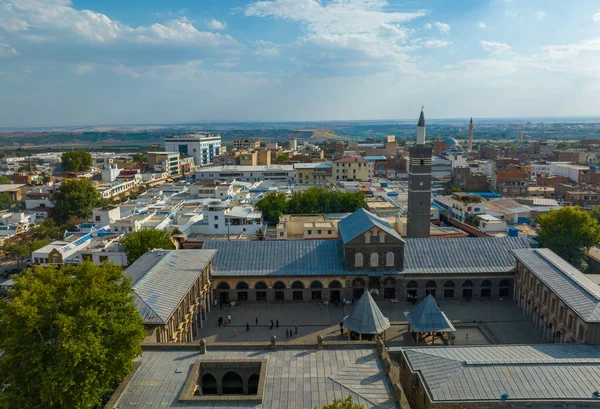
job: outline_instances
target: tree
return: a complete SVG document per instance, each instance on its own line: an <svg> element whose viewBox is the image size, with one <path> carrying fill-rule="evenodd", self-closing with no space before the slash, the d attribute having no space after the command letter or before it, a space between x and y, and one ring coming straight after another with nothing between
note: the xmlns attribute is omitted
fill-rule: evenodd
<svg viewBox="0 0 600 409"><path fill-rule="evenodd" d="M129 264L131 264L148 251L154 249L162 249L166 250L175 249L174 244L168 232L162 230L152 229L143 229L127 235L121 241L125 248Z"/></svg>
<svg viewBox="0 0 600 409"><path fill-rule="evenodd" d="M2 245L2 251L9 257L13 259L17 262L17 267L20 268L23 266L23 262L30 256L32 252L37 250L51 243L53 240L49 237L37 239L33 239L27 236L16 236L4 241Z"/></svg>
<svg viewBox="0 0 600 409"><path fill-rule="evenodd" d="M138 162L142 162L144 163L148 161L148 157L146 152L139 153L139 152L133 155L133 161Z"/></svg>
<svg viewBox="0 0 600 409"><path fill-rule="evenodd" d="M539 237L543 245L549 248L570 263L582 270L586 270L585 253L588 249L600 241L600 228L596 219L589 213L582 210L578 207L564 207L558 210L550 211L548 214L542 215L538 219L541 229Z"/></svg>
<svg viewBox="0 0 600 409"><path fill-rule="evenodd" d="M557 149L565 149L569 147L569 144L566 142L559 142L556 146Z"/></svg>
<svg viewBox="0 0 600 409"><path fill-rule="evenodd" d="M4 176L0 176L0 184L12 184L11 180L8 177Z"/></svg>
<svg viewBox="0 0 600 409"><path fill-rule="evenodd" d="M9 193L5 192L1 193L0 194L0 209L6 209L10 207L13 202L12 201Z"/></svg>
<svg viewBox="0 0 600 409"><path fill-rule="evenodd" d="M360 405L356 403L354 403L352 398L353 397L349 396L345 399L336 399L330 404L325 405L320 409L364 409L364 405ZM319 409L316 406L315 409Z"/></svg>
<svg viewBox="0 0 600 409"><path fill-rule="evenodd" d="M66 222L69 218L74 217L81 219L87 219L92 213L93 209L101 204L101 198L100 194L92 184L91 182L85 179L66 179L61 184L60 188L52 195L51 200L55 206L52 212L53 218L60 223Z"/></svg>
<svg viewBox="0 0 600 409"><path fill-rule="evenodd" d="M287 204L288 200L285 193L268 193L256 203L256 208L263 212L263 216L266 221L272 224L278 223L279 217L287 211Z"/></svg>
<svg viewBox="0 0 600 409"><path fill-rule="evenodd" d="M64 170L74 172L81 171L89 170L93 162L91 155L83 149L74 151L64 152L61 157L62 166Z"/></svg>
<svg viewBox="0 0 600 409"><path fill-rule="evenodd" d="M288 162L289 158L290 157L286 154L278 154L276 158L276 163L280 164L284 164Z"/></svg>
<svg viewBox="0 0 600 409"><path fill-rule="evenodd" d="M461 192L461 189L458 187L453 187L450 189L450 193L456 193Z"/></svg>
<svg viewBox="0 0 600 409"><path fill-rule="evenodd" d="M33 172L37 170L37 166L35 163L29 162L28 163L22 164L18 169L19 172Z"/></svg>
<svg viewBox="0 0 600 409"><path fill-rule="evenodd" d="M0 334L0 349L4 350L0 358L0 378L4 387L0 396L0 408L13 408L86 409L100 406L105 396L113 391L133 367L133 359L141 354L141 343L145 337L143 322L134 304L130 278L123 275L121 268L112 264L96 265L88 261L80 265L66 265L59 269L55 266L43 267L38 266L15 277L15 287L8 293L12 301L0 303L0 320L2 327Z"/></svg>

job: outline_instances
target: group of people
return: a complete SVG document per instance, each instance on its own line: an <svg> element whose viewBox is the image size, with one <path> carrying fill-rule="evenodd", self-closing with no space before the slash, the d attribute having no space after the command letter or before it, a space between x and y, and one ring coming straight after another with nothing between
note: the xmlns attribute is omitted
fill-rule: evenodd
<svg viewBox="0 0 600 409"><path fill-rule="evenodd" d="M407 296L407 302L409 302L413 305L415 305L417 303L418 299L417 295L409 294Z"/></svg>
<svg viewBox="0 0 600 409"><path fill-rule="evenodd" d="M292 338L293 335L297 335L298 333L298 327L296 326L295 325L293 331L292 328L286 329L286 339Z"/></svg>

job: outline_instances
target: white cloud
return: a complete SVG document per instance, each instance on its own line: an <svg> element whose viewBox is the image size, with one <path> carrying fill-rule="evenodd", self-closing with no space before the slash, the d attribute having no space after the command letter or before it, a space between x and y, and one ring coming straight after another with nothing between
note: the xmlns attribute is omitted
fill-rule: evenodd
<svg viewBox="0 0 600 409"><path fill-rule="evenodd" d="M431 30L433 26L431 25L433 24L427 23L425 24L424 25L424 29L429 30L430 28Z"/></svg>
<svg viewBox="0 0 600 409"><path fill-rule="evenodd" d="M269 41L259 40L253 42L254 48L255 46L254 54L263 57L271 58L272 57L276 57L280 55L280 45Z"/></svg>
<svg viewBox="0 0 600 409"><path fill-rule="evenodd" d="M562 59L577 56L584 52L595 51L600 51L600 37L598 38L591 39L580 42L563 45L551 45L543 46L542 48L546 53L546 57L550 59Z"/></svg>
<svg viewBox="0 0 600 409"><path fill-rule="evenodd" d="M489 41L481 40L480 42L485 51L493 55L497 55L502 53L511 49L511 47L507 44L495 41Z"/></svg>
<svg viewBox="0 0 600 409"><path fill-rule="evenodd" d="M600 12L596 13L592 16L593 20L593 21L598 22L600 22Z"/></svg>
<svg viewBox="0 0 600 409"><path fill-rule="evenodd" d="M227 22L225 21L219 21L215 19L210 20L212 21L207 21L206 23L208 28L212 30L225 30L227 27Z"/></svg>
<svg viewBox="0 0 600 409"><path fill-rule="evenodd" d="M96 67L96 65L95 64L85 63L81 63L74 66L73 70L76 74L83 75L94 72Z"/></svg>
<svg viewBox="0 0 600 409"><path fill-rule="evenodd" d="M477 24L478 27L482 29L486 29L487 27L486 23L482 21L479 21Z"/></svg>
<svg viewBox="0 0 600 409"><path fill-rule="evenodd" d="M544 20L546 16L546 13L543 11L539 11L536 13L536 17L538 21Z"/></svg>
<svg viewBox="0 0 600 409"><path fill-rule="evenodd" d="M440 32L445 33L449 32L450 31L450 27L448 24L439 22L435 22L434 25Z"/></svg>
<svg viewBox="0 0 600 409"><path fill-rule="evenodd" d="M17 55L17 53L16 49L11 46L11 45L4 41L3 37L0 37L0 57L8 57Z"/></svg>
<svg viewBox="0 0 600 409"><path fill-rule="evenodd" d="M452 42L450 41L445 40L441 39L431 39L424 42L425 47L430 48L435 48L444 47L452 44Z"/></svg>

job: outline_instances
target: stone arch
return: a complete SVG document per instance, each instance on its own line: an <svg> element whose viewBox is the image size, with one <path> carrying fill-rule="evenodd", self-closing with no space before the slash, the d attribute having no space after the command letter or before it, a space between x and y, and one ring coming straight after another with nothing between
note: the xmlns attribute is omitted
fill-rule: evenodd
<svg viewBox="0 0 600 409"><path fill-rule="evenodd" d="M282 290L286 288L286 284L281 281L276 281L273 285L273 289Z"/></svg>
<svg viewBox="0 0 600 409"><path fill-rule="evenodd" d="M255 289L260 290L265 290L269 287L267 285L264 281L260 281L255 284Z"/></svg>
<svg viewBox="0 0 600 409"><path fill-rule="evenodd" d="M418 283L415 281L409 281L406 286L407 289L418 289Z"/></svg>
<svg viewBox="0 0 600 409"><path fill-rule="evenodd" d="M355 267L363 267L363 257L362 253L356 253L355 256Z"/></svg>
<svg viewBox="0 0 600 409"><path fill-rule="evenodd" d="M368 244L371 242L371 238L372 234L370 231L368 231L364 233L365 243Z"/></svg>
<svg viewBox="0 0 600 409"><path fill-rule="evenodd" d="M291 286L292 289L303 289L305 288L304 283L303 283L300 281L294 281Z"/></svg>
<svg viewBox="0 0 600 409"><path fill-rule="evenodd" d="M395 287L397 284L396 280L394 278L390 277L386 277L383 282L384 286L387 287Z"/></svg>
<svg viewBox="0 0 600 409"><path fill-rule="evenodd" d="M470 280L465 280L462 285L462 288L472 288L473 286L473 282Z"/></svg>
<svg viewBox="0 0 600 409"><path fill-rule="evenodd" d="M315 280L310 284L310 288L313 289L320 289L324 288L324 287L321 281Z"/></svg>
<svg viewBox="0 0 600 409"><path fill-rule="evenodd" d="M259 375L255 373L255 374L250 375L248 379L248 394L251 395L256 395L258 392L259 379Z"/></svg>
<svg viewBox="0 0 600 409"><path fill-rule="evenodd" d="M508 280L505 279L500 281L499 286L501 288L506 288L511 286L511 284L509 280Z"/></svg>
<svg viewBox="0 0 600 409"><path fill-rule="evenodd" d="M342 286L341 282L337 280L333 280L328 284L328 288L333 289L337 289L342 288Z"/></svg>
<svg viewBox="0 0 600 409"><path fill-rule="evenodd" d="M248 284L246 282L242 281L241 281L236 284L236 290L248 290L249 288Z"/></svg>
<svg viewBox="0 0 600 409"><path fill-rule="evenodd" d="M431 281L426 282L425 287L427 289L435 289L437 288L437 284L433 281L429 280Z"/></svg>
<svg viewBox="0 0 600 409"><path fill-rule="evenodd" d="M512 295L510 294L511 282L505 279L500 281L499 286L499 297L504 298L508 298Z"/></svg>
<svg viewBox="0 0 600 409"><path fill-rule="evenodd" d="M492 286L492 282L489 280L485 280L481 283L481 287L486 288L491 288Z"/></svg>
<svg viewBox="0 0 600 409"><path fill-rule="evenodd" d="M352 287L365 287L365 280L359 276L352 281Z"/></svg>
<svg viewBox="0 0 600 409"><path fill-rule="evenodd" d="M481 283L480 288L480 296L483 298L487 298L491 297L492 282L489 280L485 280Z"/></svg>
<svg viewBox="0 0 600 409"><path fill-rule="evenodd" d="M444 283L444 288L455 288L456 285L455 285L454 281L450 280L449 280Z"/></svg>
<svg viewBox="0 0 600 409"><path fill-rule="evenodd" d="M202 395L215 395L218 393L217 388L217 380L212 374L208 373L201 377L201 383Z"/></svg>
<svg viewBox="0 0 600 409"><path fill-rule="evenodd" d="M455 296L455 289L456 285L454 281L450 280L448 280L444 282L443 287L443 292L444 298L449 299L454 298Z"/></svg>
<svg viewBox="0 0 600 409"><path fill-rule="evenodd" d="M377 252L373 252L370 256L370 266L373 267L377 267L379 264L379 256Z"/></svg>
<svg viewBox="0 0 600 409"><path fill-rule="evenodd" d="M386 266L391 267L395 265L395 256L393 252L387 252L386 255Z"/></svg>
<svg viewBox="0 0 600 409"><path fill-rule="evenodd" d="M225 374L222 379L222 393L225 395L229 394L244 395L244 383L242 378L237 372L231 371Z"/></svg>
<svg viewBox="0 0 600 409"><path fill-rule="evenodd" d="M226 282L221 282L217 285L217 289L220 290L228 290L230 289L230 285Z"/></svg>
<svg viewBox="0 0 600 409"><path fill-rule="evenodd" d="M462 284L462 296L467 299L473 296L473 282L470 280L464 280Z"/></svg>
<svg viewBox="0 0 600 409"><path fill-rule="evenodd" d="M383 231L382 230L379 234L379 243L385 243L385 232Z"/></svg>

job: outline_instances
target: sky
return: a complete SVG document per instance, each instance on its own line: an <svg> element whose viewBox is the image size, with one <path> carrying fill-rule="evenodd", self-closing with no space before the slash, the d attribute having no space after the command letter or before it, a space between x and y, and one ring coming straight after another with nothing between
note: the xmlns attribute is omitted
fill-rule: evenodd
<svg viewBox="0 0 600 409"><path fill-rule="evenodd" d="M0 0L0 127L18 127L181 123L219 121L304 121L394 119L417 118L422 104L429 118L600 116L600 1L596 0L267 0L259 1L211 0Z"/></svg>

